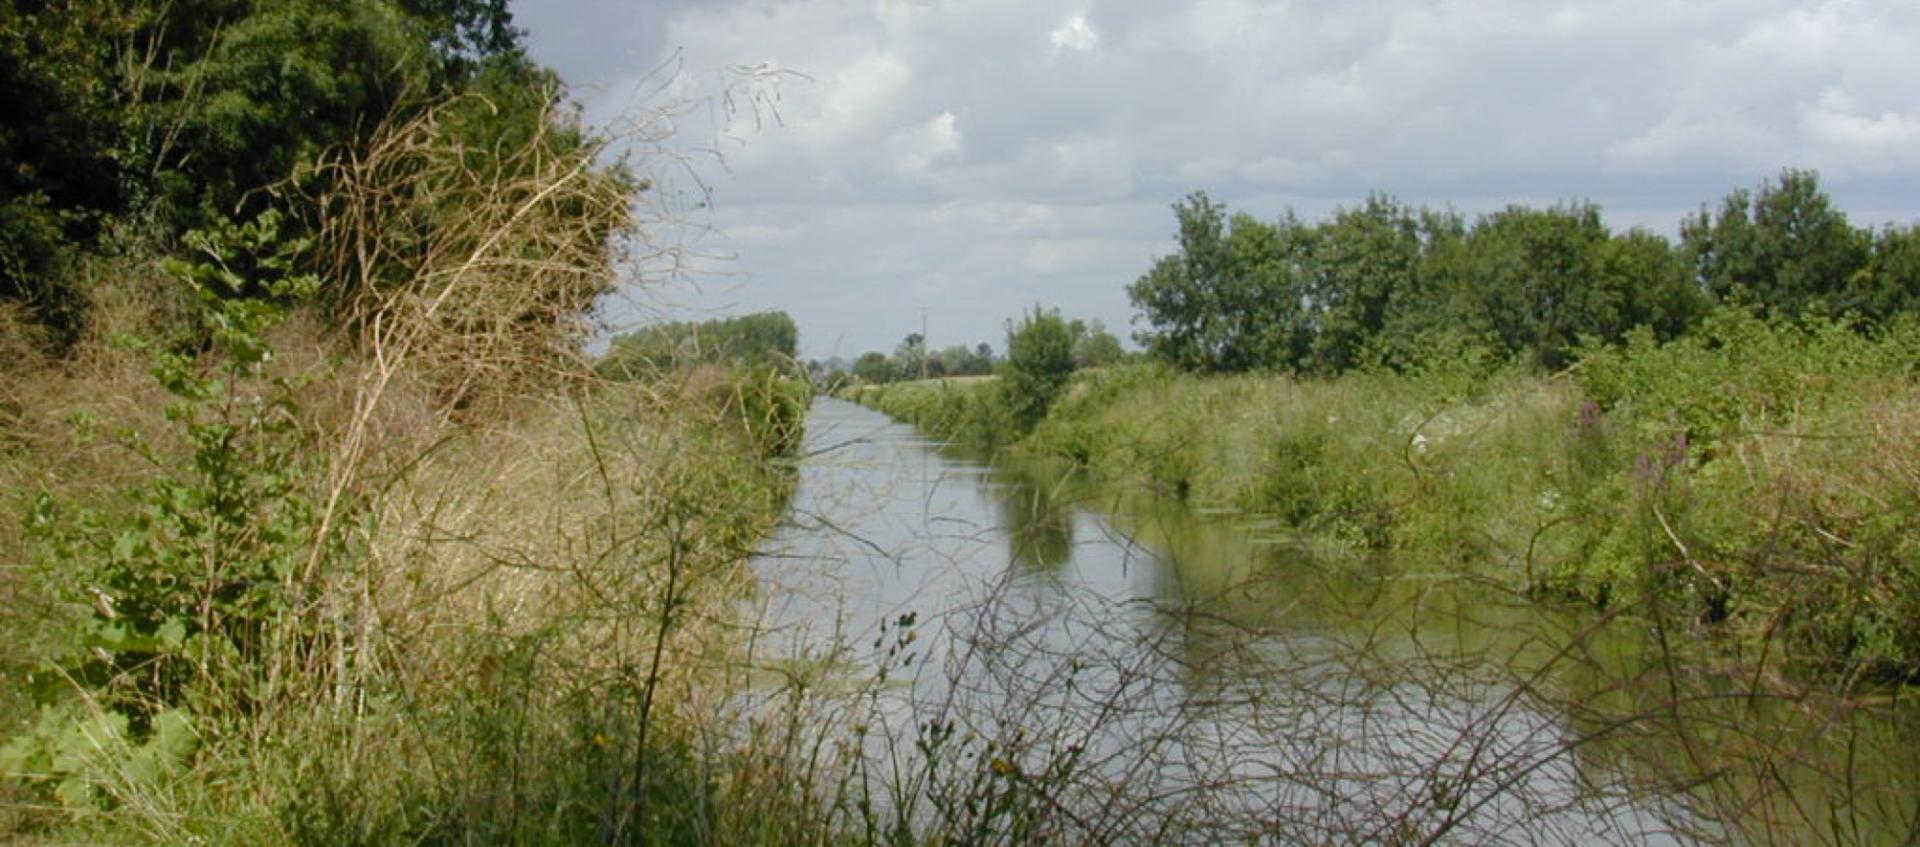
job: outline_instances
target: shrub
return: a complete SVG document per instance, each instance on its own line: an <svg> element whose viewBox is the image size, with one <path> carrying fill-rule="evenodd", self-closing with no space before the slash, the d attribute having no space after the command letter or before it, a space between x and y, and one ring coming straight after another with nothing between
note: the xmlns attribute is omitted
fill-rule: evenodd
<svg viewBox="0 0 1920 847"><path fill-rule="evenodd" d="M1017 324L1009 327L1007 360L1002 368L1002 383L1009 409L1014 421L1023 432L1031 429L1041 420L1064 389L1074 368L1073 337L1068 325L1056 310L1042 310L1037 307Z"/></svg>

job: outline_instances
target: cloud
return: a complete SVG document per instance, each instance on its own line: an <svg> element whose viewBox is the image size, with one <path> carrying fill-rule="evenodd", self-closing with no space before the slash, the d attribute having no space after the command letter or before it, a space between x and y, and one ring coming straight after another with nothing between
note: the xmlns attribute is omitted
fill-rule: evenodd
<svg viewBox="0 0 1920 847"><path fill-rule="evenodd" d="M1049 42L1055 49L1077 51L1091 51L1099 44L1099 35L1091 26L1084 14L1076 14L1069 17L1050 33Z"/></svg>
<svg viewBox="0 0 1920 847"><path fill-rule="evenodd" d="M890 143L895 167L904 173L915 174L925 173L934 162L957 155L962 149L962 136L957 124L957 117L950 111L943 111L938 115L925 122L894 133Z"/></svg>
<svg viewBox="0 0 1920 847"><path fill-rule="evenodd" d="M653 104L631 101L652 70L675 54L683 71L671 91L698 105L679 118L685 149L723 151L726 169L696 161L737 257L732 295L743 308L795 308L809 353L839 337L854 348L890 347L923 307L949 316L947 332L995 341L1005 317L1038 300L1121 327L1130 315L1123 289L1153 254L1171 250L1169 203L1198 188L1262 217L1293 207L1311 216L1378 190L1471 213L1511 203L1587 198L1658 230L1689 211L1789 166L1819 168L1838 203L1915 216L1920 184L1920 4L1878 0L1642 0L1311 3L1214 0L840 0L664 0L639 16L617 0L515 0L516 20L529 30L534 56L576 79L605 84L585 92L590 117ZM743 86L725 70L740 64L800 72Z"/></svg>

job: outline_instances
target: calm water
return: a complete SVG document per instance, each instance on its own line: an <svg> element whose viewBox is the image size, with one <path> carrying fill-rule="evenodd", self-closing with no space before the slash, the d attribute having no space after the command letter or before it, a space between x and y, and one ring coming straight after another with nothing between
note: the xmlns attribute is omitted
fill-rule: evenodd
<svg viewBox="0 0 1920 847"><path fill-rule="evenodd" d="M821 399L812 412L792 522L755 562L767 590L765 654L831 668L848 701L839 716L898 805L980 790L988 773L1046 786L1075 840L1102 842L1289 843L1687 843L1703 840L1898 843L1916 831L1912 708L1871 708L1671 661L1684 634L1545 606L1406 562L1322 561L1274 527L1243 516L1196 514L1162 498L1097 489L1048 469L988 464L853 404ZM942 813L930 800L913 817Z"/></svg>

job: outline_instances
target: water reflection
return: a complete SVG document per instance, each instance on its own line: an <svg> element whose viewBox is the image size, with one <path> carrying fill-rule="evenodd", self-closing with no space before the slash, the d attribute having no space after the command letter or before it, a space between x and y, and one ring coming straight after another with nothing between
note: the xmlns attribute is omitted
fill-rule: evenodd
<svg viewBox="0 0 1920 847"><path fill-rule="evenodd" d="M1058 576L1059 572L1074 556L1074 511L1071 498L1063 496L1064 478L1045 479L1027 466L997 468L987 479L987 486L995 497L1001 530L1008 544L1008 558L1013 565L1034 576L1047 575Z"/></svg>
<svg viewBox="0 0 1920 847"><path fill-rule="evenodd" d="M1203 518L1160 498L1098 488L1048 465L988 464L851 405L824 400L809 419L809 449L823 451L804 466L792 524L758 565L772 590L767 618L796 645L876 645L854 655L852 674L882 674L886 686L863 689L868 755L889 762L898 802L981 790L1006 773L1043 774L1072 790L1049 796L1069 842L1416 842L1430 836L1471 843L1655 843L1728 839L1895 844L1917 830L1916 752L1899 740L1916 727L1913 708L1896 703L1848 711L1812 694L1760 696L1781 686L1675 662L1677 632L1545 605L1501 586L1388 559L1322 561L1306 546L1254 518ZM878 629L905 616L919 623L912 635Z"/></svg>

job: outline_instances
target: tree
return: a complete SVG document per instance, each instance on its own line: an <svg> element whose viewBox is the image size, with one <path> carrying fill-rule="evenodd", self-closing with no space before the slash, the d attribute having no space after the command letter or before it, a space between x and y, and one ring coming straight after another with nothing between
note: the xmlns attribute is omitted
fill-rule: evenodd
<svg viewBox="0 0 1920 847"><path fill-rule="evenodd" d="M904 380L926 377L926 353L924 336L917 332L908 334L896 348L894 355L894 365L896 369L896 378Z"/></svg>
<svg viewBox="0 0 1920 847"><path fill-rule="evenodd" d="M1151 328L1136 335L1153 356L1181 367L1206 370L1242 370L1254 367L1290 367L1296 361L1307 330L1302 315L1302 293L1297 270L1302 227L1291 216L1269 225L1242 213L1228 219L1225 209L1200 192L1173 206L1178 226L1179 254L1158 259L1152 268L1128 288L1129 296Z"/></svg>
<svg viewBox="0 0 1920 847"><path fill-rule="evenodd" d="M1359 365L1373 338L1382 332L1396 301L1413 295L1419 275L1422 254L1418 223L1411 211L1387 196L1375 194L1360 206L1338 210L1330 221L1312 229L1308 241L1310 280L1306 287L1311 306L1311 370L1322 373L1339 373Z"/></svg>
<svg viewBox="0 0 1920 847"><path fill-rule="evenodd" d="M1148 272L1127 288L1130 299L1151 327L1136 337L1157 357L1184 368L1203 369L1215 366L1219 316L1219 276L1224 260L1225 209L1200 191L1173 205L1177 226L1178 255L1158 258Z"/></svg>
<svg viewBox="0 0 1920 847"><path fill-rule="evenodd" d="M1009 324L1007 361L1002 365L1001 380L1012 416L1021 428L1030 428L1042 418L1064 389L1074 367L1071 331L1057 310L1036 308L1030 313L1023 316L1018 324Z"/></svg>
<svg viewBox="0 0 1920 847"><path fill-rule="evenodd" d="M780 310L700 322L667 322L616 337L601 367L602 374L624 377L704 363L727 364L750 367L769 366L779 368L792 367L797 355L798 330L790 316Z"/></svg>
<svg viewBox="0 0 1920 847"><path fill-rule="evenodd" d="M1596 206L1581 204L1540 210L1516 205L1488 216L1477 223L1467 240L1466 279L1472 280L1469 301L1507 352L1529 356L1542 368L1564 367L1581 333L1614 333L1619 323L1620 295L1601 286L1609 280L1600 273L1600 249L1611 238Z"/></svg>
<svg viewBox="0 0 1920 847"><path fill-rule="evenodd" d="M895 372L893 366L886 355L878 351L870 351L861 355L852 366L852 374L864 383L877 384L893 381Z"/></svg>
<svg viewBox="0 0 1920 847"><path fill-rule="evenodd" d="M1920 223L1902 227L1887 226L1873 234L1871 247L1865 267L1851 277L1843 303L1845 307L1875 321L1884 321L1896 315L1920 309Z"/></svg>
<svg viewBox="0 0 1920 847"><path fill-rule="evenodd" d="M1073 359L1076 367L1081 369L1103 367L1117 363L1124 355L1118 339L1108 331L1099 319L1084 322L1077 320L1071 321L1069 327L1073 340Z"/></svg>
<svg viewBox="0 0 1920 847"><path fill-rule="evenodd" d="M1649 328L1657 340L1670 340L1685 334L1708 309L1707 299L1689 277L1684 258L1665 237L1637 228L1613 236L1600 248L1596 263L1599 287L1617 299L1617 312L1610 321L1591 323L1580 328L1581 333L1610 343L1623 340L1627 331L1642 326Z"/></svg>
<svg viewBox="0 0 1920 847"><path fill-rule="evenodd" d="M61 338L72 339L81 323L82 283L65 270L65 259L92 249L114 221L133 220L132 233L166 245L187 231L250 221L272 208L283 216L289 241L312 234L332 170L315 165L361 156L377 132L435 109L448 139L473 152L467 165L483 180L488 164L558 157L585 148L585 135L550 124L560 89L557 77L525 58L505 0L66 0L0 3L0 175L0 298L29 303ZM554 157L514 157L537 139Z"/></svg>
<svg viewBox="0 0 1920 847"><path fill-rule="evenodd" d="M1817 172L1788 169L1753 193L1740 189L1725 198L1717 214L1710 215L1704 208L1682 224L1682 244L1700 285L1714 297L1754 306L1768 313L1793 318L1812 313L1835 314L1850 305L1847 294L1853 275L1868 264L1871 236L1854 229L1819 186Z"/></svg>

